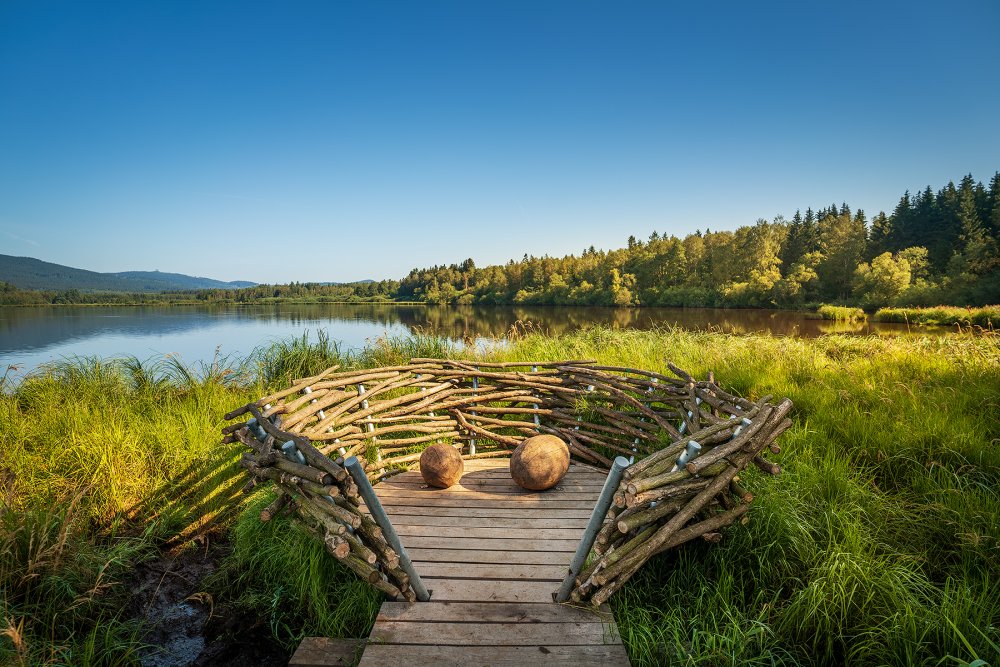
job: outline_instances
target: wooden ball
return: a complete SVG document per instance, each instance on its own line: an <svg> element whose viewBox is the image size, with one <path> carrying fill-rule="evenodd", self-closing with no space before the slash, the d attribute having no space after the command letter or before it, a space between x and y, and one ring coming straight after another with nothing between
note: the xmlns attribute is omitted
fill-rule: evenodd
<svg viewBox="0 0 1000 667"><path fill-rule="evenodd" d="M419 460L421 476L428 485L440 488L448 488L460 480L464 471L464 465L461 455L458 450L451 446L443 443L436 443L426 448L421 455Z"/></svg>
<svg viewBox="0 0 1000 667"><path fill-rule="evenodd" d="M539 491L552 488L563 478L568 470L570 458L568 446L559 438L553 435L539 435L524 440L514 451L510 460L510 470L513 480L522 488Z"/></svg>

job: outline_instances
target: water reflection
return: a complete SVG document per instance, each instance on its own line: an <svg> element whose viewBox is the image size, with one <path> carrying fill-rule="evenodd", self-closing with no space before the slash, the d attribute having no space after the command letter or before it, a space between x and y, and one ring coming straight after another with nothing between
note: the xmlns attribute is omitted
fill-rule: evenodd
<svg viewBox="0 0 1000 667"><path fill-rule="evenodd" d="M305 330L325 329L333 340L340 341L345 349L357 349L382 334L432 333L465 342L504 338L514 330L537 330L557 335L595 324L616 328L644 329L671 326L728 333L766 332L774 335L812 337L830 333L906 333L906 325L832 322L806 318L804 313L768 310L565 307L458 307L409 305L281 304L265 306L82 307L44 307L0 308L0 369L13 362L29 369L50 360L73 355L134 355L140 358L173 353L190 362L211 360L218 346L223 353L244 354L272 340L302 335Z"/></svg>
<svg viewBox="0 0 1000 667"><path fill-rule="evenodd" d="M595 324L616 328L644 329L673 326L694 330L737 334L758 333L787 336L814 337L829 333L867 334L879 332L904 333L906 328L895 324L841 323L812 319L799 312L752 309L741 310L721 309L568 307L468 307L416 307L412 313L401 314L401 322L411 329L415 326L454 338L503 337L515 326L524 326L557 335Z"/></svg>

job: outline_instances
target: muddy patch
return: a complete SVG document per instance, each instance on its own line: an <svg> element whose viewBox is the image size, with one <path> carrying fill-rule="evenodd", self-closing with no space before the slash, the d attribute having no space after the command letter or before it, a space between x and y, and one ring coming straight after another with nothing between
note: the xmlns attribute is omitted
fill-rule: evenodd
<svg viewBox="0 0 1000 667"><path fill-rule="evenodd" d="M270 631L258 621L224 606L216 606L213 597L204 586L204 578L216 571L217 564L225 554L225 546L213 545L167 553L138 567L132 586L132 598L128 610L130 616L141 621L148 629L144 639L150 647L140 657L142 667L180 667L210 665L232 666L243 665L287 665L288 654L270 638Z"/></svg>

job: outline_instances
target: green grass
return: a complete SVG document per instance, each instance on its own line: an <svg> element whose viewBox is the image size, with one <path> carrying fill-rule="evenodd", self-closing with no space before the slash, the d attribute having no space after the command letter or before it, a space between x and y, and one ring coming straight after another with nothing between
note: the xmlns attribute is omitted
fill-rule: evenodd
<svg viewBox="0 0 1000 667"><path fill-rule="evenodd" d="M721 545L702 545L657 558L611 602L635 665L695 663L937 664L942 658L997 660L1000 622L1000 450L1000 355L996 338L963 336L905 339L829 337L814 340L595 330L565 340L529 338L510 353L521 358L563 355L661 369L668 358L702 376L712 369L721 382L754 399L765 394L790 397L796 404L794 427L782 437L783 452L775 458L786 472L776 479L750 474L748 484L756 496L748 527L731 528Z"/></svg>
<svg viewBox="0 0 1000 667"><path fill-rule="evenodd" d="M732 526L718 545L697 544L655 558L611 602L633 664L823 664L955 665L1000 660L1000 349L996 335L892 338L830 336L813 340L684 332L593 329L558 338L531 334L483 353L492 359L593 358L607 363L662 370L670 360L702 377L712 369L721 384L747 397L788 396L795 402L794 425L782 438L781 477L748 474L746 483L756 495L747 525ZM131 664L141 648L141 627L121 614L132 567L164 548L185 549L204 532L226 533L232 552L204 586L223 604L260 618L272 635L290 649L303 635L365 636L380 599L324 553L321 546L285 518L261 525L258 510L272 498L267 489L244 498L233 464L238 448L218 445L223 413L295 378L339 362L345 368L392 364L414 357L461 354L440 338L418 337L378 341L360 355L346 355L328 340L297 339L276 344L237 364L223 360L194 370L169 359L156 363L86 359L54 366L0 395L0 647L0 664Z"/></svg>
<svg viewBox="0 0 1000 667"><path fill-rule="evenodd" d="M0 633L6 630L8 642L0 642L0 658L21 660L24 664L129 664L135 661L142 633L135 623L120 616L134 564L151 557L171 541L186 542L218 521L224 524L236 513L232 502L241 483L230 466L237 449L219 446L220 414L237 401L258 393L240 384L240 372L218 366L192 370L171 359L148 365L134 359L114 360L82 359L56 364L0 395L0 589Z"/></svg>
<svg viewBox="0 0 1000 667"><path fill-rule="evenodd" d="M862 308L828 305L821 305L816 312L820 319L842 322L853 322L866 320L867 316Z"/></svg>
<svg viewBox="0 0 1000 667"><path fill-rule="evenodd" d="M944 306L923 308L882 308L876 311L873 320L881 322L906 323L924 325L952 326L957 325L968 327L975 326L990 330L1000 329L1000 306L987 306L976 308L967 308Z"/></svg>

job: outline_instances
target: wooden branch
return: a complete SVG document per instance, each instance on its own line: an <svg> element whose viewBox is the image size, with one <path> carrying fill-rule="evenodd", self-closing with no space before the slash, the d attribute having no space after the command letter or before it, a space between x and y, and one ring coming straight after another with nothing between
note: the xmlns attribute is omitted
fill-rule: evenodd
<svg viewBox="0 0 1000 667"><path fill-rule="evenodd" d="M758 415L756 420L746 427L736 436L728 442L700 455L686 464L686 470L692 474L696 474L710 465L725 458L742 449L753 440L756 435L765 425L774 409L770 406L765 406Z"/></svg>
<svg viewBox="0 0 1000 667"><path fill-rule="evenodd" d="M650 507L620 519L616 525L620 533L627 533L641 526L658 520L662 518L675 513L684 506L686 499L674 499L670 501L664 501L657 503L655 507Z"/></svg>
<svg viewBox="0 0 1000 667"><path fill-rule="evenodd" d="M300 392L309 386L335 372L340 366L332 366L319 374L302 380L288 388L264 397L256 402L256 406L261 407L269 403L273 403L279 399Z"/></svg>
<svg viewBox="0 0 1000 667"><path fill-rule="evenodd" d="M764 472L771 475L778 475L781 473L781 469L778 465L768 461L760 456L758 455L751 458L754 465Z"/></svg>
<svg viewBox="0 0 1000 667"><path fill-rule="evenodd" d="M285 506L290 497L283 492L279 492L278 496L266 507L260 512L260 520L263 522L267 522L276 516Z"/></svg>
<svg viewBox="0 0 1000 667"><path fill-rule="evenodd" d="M646 549L653 537L651 537L642 544L634 548L630 554L593 576L596 585L603 586L591 598L591 605L600 606L617 590L628 581L648 558L636 559L636 555L642 550ZM661 545L661 551L673 548L723 526L730 524L750 508L746 505L740 505L732 510L679 531ZM633 564L631 568L627 567L629 563Z"/></svg>

